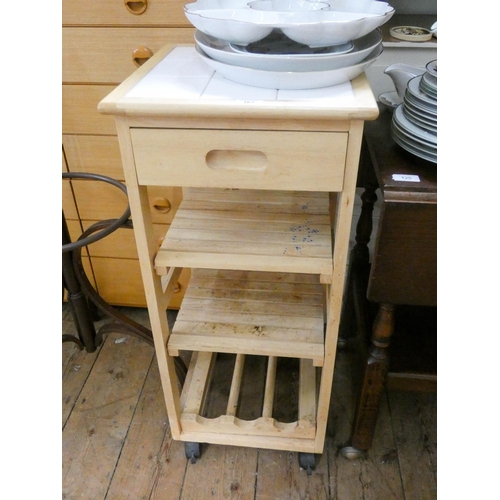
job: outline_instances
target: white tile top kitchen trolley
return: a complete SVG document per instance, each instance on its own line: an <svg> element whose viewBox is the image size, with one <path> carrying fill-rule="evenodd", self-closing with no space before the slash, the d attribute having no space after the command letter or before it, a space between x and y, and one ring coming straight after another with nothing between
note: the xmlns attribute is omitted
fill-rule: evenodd
<svg viewBox="0 0 500 500"><path fill-rule="evenodd" d="M364 74L345 84L312 90L274 90L241 85L222 78L204 64L192 46L166 46L99 103L99 112L115 115L138 252L166 405L173 438L186 442L186 455L194 460L200 455L200 442L299 451L299 462L309 471L314 468L314 455L323 451L329 409L356 180L364 121L376 119L379 110ZM259 417L247 421L239 416L239 397L245 356L264 356L269 358ZM296 420L283 422L272 416L277 362L280 357L299 359ZM147 199L147 186L181 186L184 198L158 251L158 239L153 231ZM211 376L218 352L235 354L234 370L225 413L209 419L203 412ZM167 323L166 308L179 274L183 267L192 269L192 277L172 331ZM181 391L173 361L180 351L192 351L188 373Z"/></svg>

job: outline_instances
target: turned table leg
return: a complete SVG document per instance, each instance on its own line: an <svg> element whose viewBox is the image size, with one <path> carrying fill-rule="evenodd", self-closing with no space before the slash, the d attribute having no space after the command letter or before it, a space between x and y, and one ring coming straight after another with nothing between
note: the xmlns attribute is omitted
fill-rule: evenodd
<svg viewBox="0 0 500 500"><path fill-rule="evenodd" d="M361 392L358 400L351 438L351 445L342 448L341 452L344 457L351 459L358 458L371 447L375 430L381 398L385 383L388 367L388 349L394 329L394 304L381 304L374 322L369 353L365 368Z"/></svg>
<svg viewBox="0 0 500 500"><path fill-rule="evenodd" d="M356 227L355 239L356 243L350 254L348 270L347 285L341 318L338 346L342 349L347 347L350 339L355 337L358 330L356 326L357 320L357 310L359 310L359 303L366 300L367 279L369 271L369 254L368 243L370 242L373 226L373 213L375 202L377 201L376 184L370 183L366 185L361 197L362 202L361 211Z"/></svg>
<svg viewBox="0 0 500 500"><path fill-rule="evenodd" d="M370 241L373 228L373 214L374 206L378 198L376 192L378 186L375 184L368 184L365 188L361 196L362 203L360 216L356 226L356 237L355 235L356 244L353 250L357 259L367 263L369 262L369 252L368 245Z"/></svg>

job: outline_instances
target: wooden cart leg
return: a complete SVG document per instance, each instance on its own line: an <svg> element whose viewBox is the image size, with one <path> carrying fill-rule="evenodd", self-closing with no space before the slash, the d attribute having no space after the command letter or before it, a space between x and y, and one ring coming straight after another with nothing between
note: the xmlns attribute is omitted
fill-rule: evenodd
<svg viewBox="0 0 500 500"><path fill-rule="evenodd" d="M361 392L358 400L351 438L351 445L342 448L341 452L344 457L350 459L355 459L360 457L371 447L377 420L380 402L385 383L388 367L388 349L394 329L394 304L381 304L374 323L369 354L365 368Z"/></svg>

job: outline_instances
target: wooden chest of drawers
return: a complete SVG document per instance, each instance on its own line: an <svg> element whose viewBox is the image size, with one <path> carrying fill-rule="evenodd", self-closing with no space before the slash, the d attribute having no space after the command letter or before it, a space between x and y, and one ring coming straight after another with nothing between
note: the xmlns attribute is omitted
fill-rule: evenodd
<svg viewBox="0 0 500 500"><path fill-rule="evenodd" d="M185 17L183 10L185 2L178 0L150 0L128 1L105 0L87 5L73 0L62 0L62 57L62 121L63 171L99 173L124 182L114 118L97 112L97 104L114 88L165 44L192 43L194 30ZM94 282L101 296L112 305L146 306L133 231L121 229L112 235L89 247L87 253L83 252L85 266L90 280ZM120 216L124 208L122 195L106 183L87 181L64 182L63 189L63 206L72 238L76 239L83 231L96 221ZM151 215L159 235L165 233L182 199L180 188L150 187L149 192ZM179 308L189 275L186 271L179 279L178 290L169 305L173 308Z"/></svg>

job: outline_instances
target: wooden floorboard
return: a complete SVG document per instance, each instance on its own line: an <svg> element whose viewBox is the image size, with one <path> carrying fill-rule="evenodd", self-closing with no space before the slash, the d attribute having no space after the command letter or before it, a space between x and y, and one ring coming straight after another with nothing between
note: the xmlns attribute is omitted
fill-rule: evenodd
<svg viewBox="0 0 500 500"><path fill-rule="evenodd" d="M100 499L106 496L131 425L153 356L153 348L142 341L132 337L124 338L120 335L110 333L105 340L102 347L98 352L89 355L97 358L76 401L63 430L62 464L63 468L63 499L84 498Z"/></svg>
<svg viewBox="0 0 500 500"><path fill-rule="evenodd" d="M163 451L162 443L168 435L169 425L163 399L163 395L156 360L153 358L135 411L128 430L127 436L115 469L106 498L111 499L148 500L157 478Z"/></svg>
<svg viewBox="0 0 500 500"><path fill-rule="evenodd" d="M436 437L436 423L437 417L436 413L435 394L423 393L414 393L392 392L389 397L391 412L391 418L395 436L402 480L406 496L404 500L431 500L436 498L437 483L436 472L437 468L436 459L437 448Z"/></svg>
<svg viewBox="0 0 500 500"><path fill-rule="evenodd" d="M297 454L292 452L204 444L201 457L194 465L185 459L183 443L172 440L153 348L139 339L112 332L94 354L81 351L72 343L63 343L62 353L62 498L67 499L114 500L203 500L208 499L273 500L306 499L317 500L432 500L437 498L436 394L388 391L383 398L373 446L365 458L351 461L344 458L339 451L349 438L355 400L352 388L352 367L348 353L340 351L337 358L329 421L324 453L318 457L316 469L310 477L299 466ZM217 403L223 404L228 394L227 374L223 369L213 377L220 381L212 388L207 413L216 412ZM281 405L288 399L296 397L292 384L295 376L290 362L290 380L278 379L276 400ZM70 334L73 327L67 308L63 305L63 331ZM147 312L140 309L122 309L128 313L147 324ZM245 402L260 393L262 387L244 386ZM265 366L256 361L248 364L248 370L259 372L258 380ZM244 379L251 382L252 376L250 372Z"/></svg>

